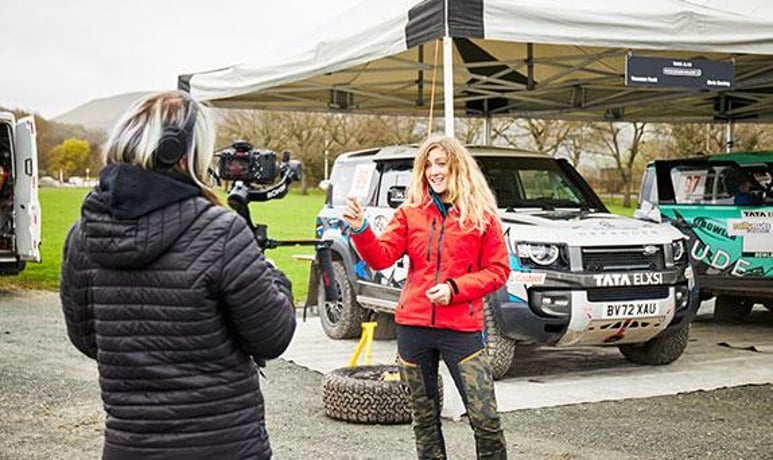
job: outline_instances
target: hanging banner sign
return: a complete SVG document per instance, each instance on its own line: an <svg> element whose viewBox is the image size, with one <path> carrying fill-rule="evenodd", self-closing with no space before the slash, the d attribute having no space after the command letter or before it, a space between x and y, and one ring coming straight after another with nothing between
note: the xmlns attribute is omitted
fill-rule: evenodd
<svg viewBox="0 0 773 460"><path fill-rule="evenodd" d="M719 90L729 90L734 89L734 67L732 62L714 61L703 59L676 59L627 55L626 60L626 86L686 87L698 89Z"/></svg>

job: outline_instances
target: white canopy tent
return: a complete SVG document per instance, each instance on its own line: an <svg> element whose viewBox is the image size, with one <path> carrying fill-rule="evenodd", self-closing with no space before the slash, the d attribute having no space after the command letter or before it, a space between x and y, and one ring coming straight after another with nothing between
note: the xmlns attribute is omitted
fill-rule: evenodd
<svg viewBox="0 0 773 460"><path fill-rule="evenodd" d="M713 0L574 0L393 0L382 2L363 0L299 41L291 37L279 47L261 49L244 64L180 76L179 87L216 107L418 115L427 115L432 101L436 110L445 109L446 132L453 135L453 116L506 116L606 120L697 121L773 120L773 3L762 0L736 0L732 2ZM627 55L732 62L735 78L734 88L720 91L658 86L626 86L625 67Z"/></svg>

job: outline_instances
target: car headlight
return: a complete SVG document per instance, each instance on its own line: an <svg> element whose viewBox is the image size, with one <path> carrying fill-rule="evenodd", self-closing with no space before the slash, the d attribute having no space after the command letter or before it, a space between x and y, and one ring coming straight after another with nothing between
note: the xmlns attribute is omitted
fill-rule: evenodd
<svg viewBox="0 0 773 460"><path fill-rule="evenodd" d="M672 249L672 254L674 262L679 262L683 260L685 256L686 250L685 252L685 247L684 240L679 239L671 243Z"/></svg>
<svg viewBox="0 0 773 460"><path fill-rule="evenodd" d="M549 266L555 263L558 259L560 255L560 249L558 245L552 244L530 243L519 243L517 246L517 250L519 258L524 259L528 259L540 266Z"/></svg>

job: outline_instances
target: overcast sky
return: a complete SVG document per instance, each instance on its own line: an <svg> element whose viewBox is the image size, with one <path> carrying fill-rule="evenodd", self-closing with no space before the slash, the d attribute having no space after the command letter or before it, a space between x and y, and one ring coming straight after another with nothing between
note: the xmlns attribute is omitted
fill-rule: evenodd
<svg viewBox="0 0 773 460"><path fill-rule="evenodd" d="M19 108L38 113L46 118L53 118L91 100L134 91L175 89L178 74L205 70L251 61L250 56L263 47L278 47L352 5L359 0L37 0L2 0L0 11L0 107Z"/></svg>

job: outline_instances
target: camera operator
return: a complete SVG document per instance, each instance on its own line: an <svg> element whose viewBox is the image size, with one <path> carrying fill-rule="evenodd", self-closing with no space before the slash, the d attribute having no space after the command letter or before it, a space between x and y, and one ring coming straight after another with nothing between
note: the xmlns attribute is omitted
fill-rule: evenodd
<svg viewBox="0 0 773 460"><path fill-rule="evenodd" d="M213 154L214 134L206 109L180 91L149 95L135 102L117 123L105 147L106 166L100 173L99 185L85 197L80 217L68 234L64 249L60 294L70 340L82 352L97 361L106 418L103 458L204 459L270 458L271 450L264 420L264 407L256 363L278 357L288 346L296 326L290 282L282 273L266 262L247 223L235 213L226 210L202 180Z"/></svg>

